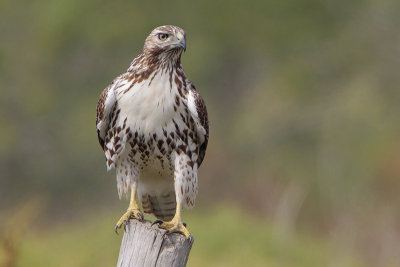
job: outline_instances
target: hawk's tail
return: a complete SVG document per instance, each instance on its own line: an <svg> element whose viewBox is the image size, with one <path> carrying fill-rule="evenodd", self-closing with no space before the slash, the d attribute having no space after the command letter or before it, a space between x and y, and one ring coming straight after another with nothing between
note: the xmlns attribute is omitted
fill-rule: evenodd
<svg viewBox="0 0 400 267"><path fill-rule="evenodd" d="M163 220L169 221L174 217L176 210L176 200L174 190L166 194L156 195L143 194L141 200L144 213L154 216L158 219Z"/></svg>

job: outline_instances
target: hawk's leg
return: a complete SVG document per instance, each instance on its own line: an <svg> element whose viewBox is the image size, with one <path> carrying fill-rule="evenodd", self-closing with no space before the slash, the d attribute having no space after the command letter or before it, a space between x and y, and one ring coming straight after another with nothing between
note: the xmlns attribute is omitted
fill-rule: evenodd
<svg viewBox="0 0 400 267"><path fill-rule="evenodd" d="M123 224L126 231L126 226L129 221L129 219L134 218L140 220L138 221L143 221L143 216L141 212L138 204L137 199L136 183L133 184L136 184L131 186L131 196L130 203L127 210L122 216L117 223L114 229L117 234L118 228L121 228Z"/></svg>
<svg viewBox="0 0 400 267"><path fill-rule="evenodd" d="M183 207L190 208L194 206L194 201L197 194L198 187L197 184L197 163L192 160L189 155L195 156L195 153L189 153L187 150L185 153L177 154L175 158L175 171L174 176L175 180L174 182L176 198L176 212L172 220L168 222L158 221L153 222L156 223L160 223L160 228L167 229L166 234L175 232L182 233L186 238L190 238L190 233L186 228L185 223L182 222L181 213Z"/></svg>
<svg viewBox="0 0 400 267"><path fill-rule="evenodd" d="M160 224L159 227L167 230L165 234L172 233L176 232L181 233L187 238L189 238L190 234L188 230L186 229L186 225L183 221L182 223L181 214L182 206L180 202L178 202L176 207L176 211L175 215L172 220L168 222L164 222L160 220L157 220L152 223L155 224Z"/></svg>

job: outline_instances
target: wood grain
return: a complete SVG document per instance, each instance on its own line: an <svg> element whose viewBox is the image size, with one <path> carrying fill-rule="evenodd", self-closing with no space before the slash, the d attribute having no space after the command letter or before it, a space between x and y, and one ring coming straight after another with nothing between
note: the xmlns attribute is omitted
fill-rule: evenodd
<svg viewBox="0 0 400 267"><path fill-rule="evenodd" d="M182 235L177 233L168 234L163 237L165 230L158 228L158 225L151 226L151 222L149 221L140 222L136 220L130 220L123 237L118 260L117 267L140 266L148 267L162 266L168 267L172 266L177 267L186 266L189 254L194 240L193 238L187 239Z"/></svg>

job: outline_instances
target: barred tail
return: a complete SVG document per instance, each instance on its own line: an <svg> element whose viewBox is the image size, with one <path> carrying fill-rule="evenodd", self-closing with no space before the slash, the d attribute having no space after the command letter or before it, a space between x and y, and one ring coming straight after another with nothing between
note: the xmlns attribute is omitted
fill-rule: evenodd
<svg viewBox="0 0 400 267"><path fill-rule="evenodd" d="M163 220L169 221L174 217L176 209L176 200L174 190L165 194L159 195L155 195L143 194L141 200L144 213L154 216L158 219Z"/></svg>

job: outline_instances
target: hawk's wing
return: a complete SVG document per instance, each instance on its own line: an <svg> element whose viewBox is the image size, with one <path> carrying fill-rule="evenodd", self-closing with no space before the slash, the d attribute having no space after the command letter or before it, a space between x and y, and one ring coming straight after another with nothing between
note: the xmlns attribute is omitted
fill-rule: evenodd
<svg viewBox="0 0 400 267"><path fill-rule="evenodd" d="M107 87L105 88L100 96L97 106L96 129L97 129L98 139L101 146L104 151L105 142L105 138L110 127L110 124L117 104L115 92L116 84L118 83L119 77L118 77Z"/></svg>
<svg viewBox="0 0 400 267"><path fill-rule="evenodd" d="M204 159L207 147L209 135L209 128L208 115L205 103L202 97L198 93L195 88L193 84L190 83L189 95L188 100L189 105L189 110L192 118L193 118L199 139L199 153L197 162L199 167Z"/></svg>
<svg viewBox="0 0 400 267"><path fill-rule="evenodd" d="M117 91L120 87L126 85L127 81L126 76L128 74L123 74L115 79L101 94L97 107L97 112L96 125L99 142L104 151L106 159L107 169L109 170L114 167L117 159L124 150L126 141L129 136L129 129L125 129L126 118L122 125L119 125L118 122L120 110L118 106Z"/></svg>

